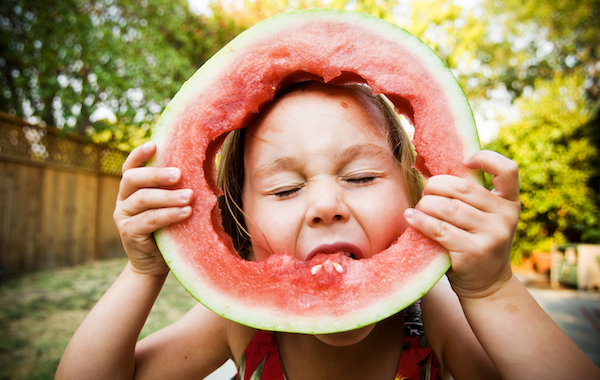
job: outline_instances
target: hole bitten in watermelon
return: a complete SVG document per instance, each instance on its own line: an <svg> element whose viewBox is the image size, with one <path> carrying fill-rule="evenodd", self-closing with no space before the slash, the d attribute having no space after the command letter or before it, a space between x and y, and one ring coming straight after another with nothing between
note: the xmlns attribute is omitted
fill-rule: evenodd
<svg viewBox="0 0 600 380"><path fill-rule="evenodd" d="M388 249L368 259L355 260L342 254L318 255L305 263L285 253L276 254L261 263L241 260L233 251L231 241L221 227L217 198L220 191L215 182L214 157L225 135L232 130L245 127L263 107L271 101L278 90L299 81L318 79L331 84L364 83L376 93L385 94L415 127L413 143L418 154L417 168L425 175L451 174L482 182L480 173L467 171L461 162L480 148L472 113L464 93L447 67L426 45L403 29L377 18L356 12L320 9L291 12L273 17L258 24L238 36L208 61L187 81L168 106L155 128L152 139L159 147L151 165L180 167L183 174L183 187L194 189L196 195L191 218L185 222L159 230L155 234L160 250L172 271L186 289L203 304L218 314L240 323L260 329L315 334L330 333L355 329L389 317L406 307L427 292L450 267L449 257L442 247L410 228Z"/></svg>

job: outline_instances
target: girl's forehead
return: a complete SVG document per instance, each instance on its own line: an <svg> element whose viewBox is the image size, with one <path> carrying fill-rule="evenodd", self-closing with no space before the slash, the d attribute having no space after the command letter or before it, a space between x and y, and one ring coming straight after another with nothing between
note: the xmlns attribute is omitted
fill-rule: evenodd
<svg viewBox="0 0 600 380"><path fill-rule="evenodd" d="M287 94L276 99L247 130L244 145L244 160L268 160L271 154L281 154L288 155L294 152L299 152L322 155L343 150L355 145L375 144L387 150L392 151L385 129L360 98L350 90L323 85Z"/></svg>
<svg viewBox="0 0 600 380"><path fill-rule="evenodd" d="M248 128L253 129L270 125L281 129L282 126L272 125L280 122L284 118L300 118L312 116L328 116L332 110L336 113L346 116L353 116L366 115L373 122L368 124L378 126L378 131L386 135L386 119L376 99L368 96L355 88L329 85L317 82L311 82L278 97L271 102L264 110L260 112L257 118Z"/></svg>

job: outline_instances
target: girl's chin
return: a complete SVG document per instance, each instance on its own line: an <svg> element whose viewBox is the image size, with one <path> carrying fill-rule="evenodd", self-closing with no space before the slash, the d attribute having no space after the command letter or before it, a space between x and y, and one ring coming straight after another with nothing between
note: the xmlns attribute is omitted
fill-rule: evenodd
<svg viewBox="0 0 600 380"><path fill-rule="evenodd" d="M326 344L337 347L343 347L348 346L359 343L367 337L372 331L376 324L372 324L361 328L344 332L330 334L314 335L317 339Z"/></svg>

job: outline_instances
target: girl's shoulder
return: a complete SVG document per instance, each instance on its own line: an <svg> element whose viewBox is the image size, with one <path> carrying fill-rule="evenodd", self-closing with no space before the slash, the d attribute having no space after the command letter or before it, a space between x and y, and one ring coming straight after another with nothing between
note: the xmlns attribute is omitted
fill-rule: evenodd
<svg viewBox="0 0 600 380"><path fill-rule="evenodd" d="M237 323L220 316L201 304L198 304L188 312L188 313L180 322L186 323L185 319L189 317L190 326L197 326L191 330L199 329L198 334L211 334L214 342L219 342L226 345L230 353L231 358L237 363L254 336L256 329Z"/></svg>
<svg viewBox="0 0 600 380"><path fill-rule="evenodd" d="M177 363L180 358L185 358L184 363L175 367L183 373L174 375L173 378L187 378L186 374L195 374L197 378L207 375L229 359L233 359L237 364L245 349L253 337L255 330L228 320L218 315L200 304L197 304L180 319L176 322L152 334L140 341L136 347L136 358L148 364L154 368L153 372L160 374L161 368L173 368L173 363Z"/></svg>

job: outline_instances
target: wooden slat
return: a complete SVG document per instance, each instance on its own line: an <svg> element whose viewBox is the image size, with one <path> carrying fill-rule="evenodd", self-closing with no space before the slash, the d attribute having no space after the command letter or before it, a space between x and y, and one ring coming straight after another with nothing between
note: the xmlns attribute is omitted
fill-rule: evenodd
<svg viewBox="0 0 600 380"><path fill-rule="evenodd" d="M118 192L120 178L114 176L102 175L100 178L99 190L98 223L98 257L101 259L106 258L121 257L125 255L117 229L113 219L113 214Z"/></svg>
<svg viewBox="0 0 600 380"><path fill-rule="evenodd" d="M20 227L21 232L19 237L22 241L21 248L21 270L25 272L29 272L46 268L40 265L37 255L37 244L39 232L40 222L39 212L40 200L38 196L38 192L43 181L43 169L31 166L21 172L23 176L22 179L21 189L18 194L20 212L17 221Z"/></svg>
<svg viewBox="0 0 600 380"><path fill-rule="evenodd" d="M56 215L58 208L59 201L58 184L58 171L47 168L45 177L44 186L42 190L43 204L43 213L42 228L43 238L46 243L45 252L45 264L47 268L52 268L61 266L58 256L57 249L57 230Z"/></svg>
<svg viewBox="0 0 600 380"><path fill-rule="evenodd" d="M77 236L75 240L75 251L76 263L85 262L93 257L93 252L96 236L95 226L96 222L97 208L96 202L98 187L98 176L93 174L77 175L76 195L77 205L74 218Z"/></svg>
<svg viewBox="0 0 600 380"><path fill-rule="evenodd" d="M15 240L14 218L18 211L18 208L15 203L17 194L15 172L13 165L4 163L2 173L2 181L0 181L2 188L2 196L1 223L1 235L2 233L0 248L0 265L2 265L2 270L6 273L19 272L17 263L18 255L16 254L17 250L15 246Z"/></svg>

